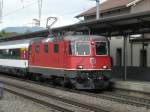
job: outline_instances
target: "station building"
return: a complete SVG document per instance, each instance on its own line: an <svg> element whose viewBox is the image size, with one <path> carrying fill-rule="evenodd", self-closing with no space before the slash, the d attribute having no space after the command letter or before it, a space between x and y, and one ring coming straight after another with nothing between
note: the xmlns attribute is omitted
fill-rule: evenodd
<svg viewBox="0 0 150 112"><path fill-rule="evenodd" d="M128 73L127 79L142 80L146 81L150 81L150 34L139 34L135 35L131 35L128 37L127 50L127 56L126 54L127 60L127 65ZM100 18L108 18L120 15L124 15L133 14L139 12L149 11L150 9L150 0L108 0L100 4ZM110 42L110 55L112 56L113 60L113 64L114 66L112 71L113 77L120 78L124 77L123 76L123 72L124 60L123 61L124 47L123 49L124 43L123 38L120 36L114 36L116 37L111 37L109 38ZM76 16L76 18L83 18L85 22L86 21L93 20L96 18L96 7L92 7L92 8ZM141 20L139 19L139 21L143 21Z"/></svg>

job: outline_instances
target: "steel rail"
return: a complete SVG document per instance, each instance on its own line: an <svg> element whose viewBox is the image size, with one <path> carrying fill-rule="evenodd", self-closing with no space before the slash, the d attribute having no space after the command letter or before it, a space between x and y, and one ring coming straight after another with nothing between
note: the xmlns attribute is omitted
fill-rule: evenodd
<svg viewBox="0 0 150 112"><path fill-rule="evenodd" d="M107 109L107 110L102 107L93 105L91 105L77 101L76 101L69 99L54 95L46 93L43 91L41 91L33 89L33 90L30 88L28 88L24 86L13 84L12 83L3 81L4 85L10 86L14 86L13 87L21 89L32 92L33 93L39 94L43 96L45 96L49 98L53 99L69 104L79 107L85 110L85 109L93 112L109 112L111 111ZM31 98L29 99L34 99L34 101L40 101L37 99L35 99L29 96L23 95L24 96ZM5 86L4 90L5 89L11 91L13 91L17 93L17 94L21 94L16 92L18 91L10 90ZM58 107L59 111L63 109L58 106L53 106L55 107L56 110L57 108ZM47 103L42 101L43 104L50 105ZM68 112L71 110L66 110L63 112ZM50 106L50 107L54 107L52 106L54 105Z"/></svg>
<svg viewBox="0 0 150 112"><path fill-rule="evenodd" d="M98 98L109 100L125 104L132 105L139 107L143 107L150 108L150 99L148 99L137 97L127 95L123 94L119 94L114 91L110 92L108 92L95 93L80 91L68 89L56 86L49 85L44 83L45 84L29 80L26 80L27 82L37 84L43 86L49 87L62 90L65 91L74 92L80 94L82 94ZM17 80L20 80L24 81L24 79L22 79L14 77L8 76ZM85 104L81 105L86 108L87 108L87 105L83 105ZM95 109L92 107L88 106L88 108L92 108ZM74 103L78 103L76 102L71 102ZM52 97L54 97L53 95Z"/></svg>

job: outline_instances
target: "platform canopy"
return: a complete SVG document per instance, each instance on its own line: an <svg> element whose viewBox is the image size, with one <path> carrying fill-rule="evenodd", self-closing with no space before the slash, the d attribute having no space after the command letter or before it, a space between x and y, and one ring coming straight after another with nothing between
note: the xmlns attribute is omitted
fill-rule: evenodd
<svg viewBox="0 0 150 112"><path fill-rule="evenodd" d="M146 12L133 13L121 15L110 17L104 18L97 20L93 20L82 22L81 22L71 25L55 28L52 29L52 31L57 32L77 31L90 31L91 34L97 34L107 36L127 35L136 34L145 33L149 33L150 31L150 11L144 11ZM44 31L40 31L26 34L20 35L15 36L7 38L8 39L1 39L1 41L13 40L20 39L30 38L42 36L46 37L48 34L48 30L42 30Z"/></svg>
<svg viewBox="0 0 150 112"><path fill-rule="evenodd" d="M91 33L94 34L106 35L110 36L125 35L137 34L144 33L150 33L150 11L145 11L147 12L143 12L128 14L121 15L105 18L104 18L97 20L93 20L85 22L81 22L73 25L62 27L54 29L53 30L57 31L61 31L66 30L64 31L75 30L82 31L87 30L91 30Z"/></svg>

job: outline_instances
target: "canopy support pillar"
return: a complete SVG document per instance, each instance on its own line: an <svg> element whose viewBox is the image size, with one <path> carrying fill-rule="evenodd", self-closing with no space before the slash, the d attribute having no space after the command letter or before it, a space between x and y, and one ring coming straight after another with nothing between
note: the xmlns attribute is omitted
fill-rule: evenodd
<svg viewBox="0 0 150 112"><path fill-rule="evenodd" d="M124 58L123 56L124 62L124 76L123 80L126 81L127 79L127 41L128 35L124 35L124 47L123 45L124 51Z"/></svg>

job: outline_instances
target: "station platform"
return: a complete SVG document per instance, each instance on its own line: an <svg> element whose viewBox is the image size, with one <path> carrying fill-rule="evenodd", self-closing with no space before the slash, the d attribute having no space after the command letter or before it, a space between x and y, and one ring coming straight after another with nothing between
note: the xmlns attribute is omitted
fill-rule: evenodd
<svg viewBox="0 0 150 112"><path fill-rule="evenodd" d="M114 84L114 88L119 89L131 91L137 92L150 94L150 82L148 82L140 81L142 82L138 81L124 81L116 79L113 79Z"/></svg>

